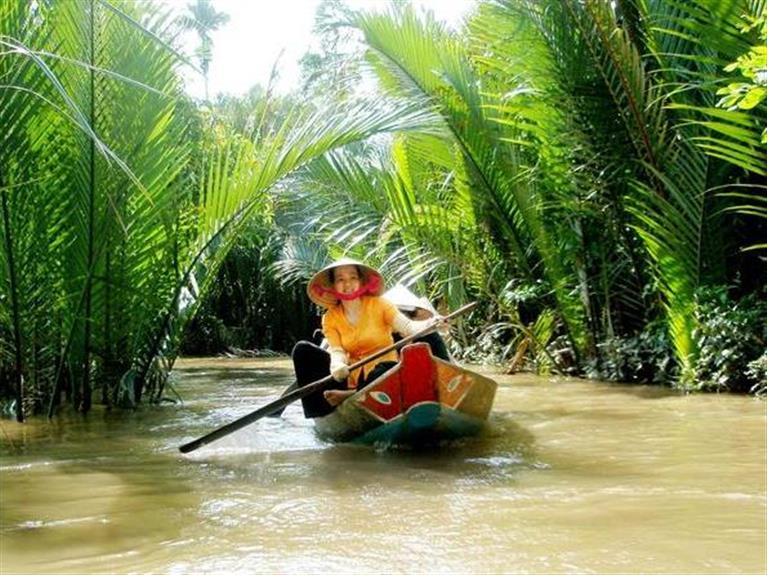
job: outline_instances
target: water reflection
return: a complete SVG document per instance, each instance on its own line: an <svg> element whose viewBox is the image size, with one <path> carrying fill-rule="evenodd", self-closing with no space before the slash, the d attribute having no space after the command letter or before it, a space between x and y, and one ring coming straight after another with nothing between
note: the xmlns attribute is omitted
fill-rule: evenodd
<svg viewBox="0 0 767 575"><path fill-rule="evenodd" d="M0 468L0 538L3 573L204 573L401 572L765 572L767 429L764 405L743 397L681 396L657 388L612 386L590 382L564 381L557 383L527 376L501 377L496 407L483 434L425 449L378 449L321 442L297 405L290 406L281 418L263 420L184 457L177 446L241 416L276 397L290 382L289 363L283 360L183 362L175 383L184 397L183 405L111 413L95 412L87 418L72 415L22 426L3 420Z"/></svg>

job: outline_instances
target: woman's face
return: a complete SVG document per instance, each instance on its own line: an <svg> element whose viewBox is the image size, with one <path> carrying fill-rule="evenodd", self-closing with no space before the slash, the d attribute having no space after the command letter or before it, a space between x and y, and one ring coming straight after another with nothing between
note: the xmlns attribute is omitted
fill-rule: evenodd
<svg viewBox="0 0 767 575"><path fill-rule="evenodd" d="M359 273L356 266L350 265L345 266L340 266L334 269L334 277L333 288L339 293L352 293L360 288L362 283Z"/></svg>

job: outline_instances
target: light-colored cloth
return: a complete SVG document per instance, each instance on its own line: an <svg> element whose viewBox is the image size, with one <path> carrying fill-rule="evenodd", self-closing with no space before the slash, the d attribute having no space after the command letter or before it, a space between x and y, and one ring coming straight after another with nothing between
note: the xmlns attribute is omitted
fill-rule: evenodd
<svg viewBox="0 0 767 575"><path fill-rule="evenodd" d="M403 337L407 337L415 334L427 328L434 323L435 319L421 320L413 320L407 317L398 310L393 322L393 329Z"/></svg>
<svg viewBox="0 0 767 575"><path fill-rule="evenodd" d="M431 303L427 298L417 296L410 290L402 284L398 283L381 296L390 301L402 311L412 312L419 308L427 311L429 316L433 317L439 315Z"/></svg>
<svg viewBox="0 0 767 575"><path fill-rule="evenodd" d="M351 325L347 319L340 304L329 308L322 318L322 330L328 341L332 364L331 369L338 366L339 361L346 359L347 364L355 363L386 347L393 345L393 336L395 317L401 314L394 305L378 296L363 296L361 300L361 308L357 325ZM397 351L393 350L363 366L362 370L366 377L376 365L384 361L398 361ZM356 370L349 375L348 388L357 388L360 371ZM341 354L345 354L345 359Z"/></svg>

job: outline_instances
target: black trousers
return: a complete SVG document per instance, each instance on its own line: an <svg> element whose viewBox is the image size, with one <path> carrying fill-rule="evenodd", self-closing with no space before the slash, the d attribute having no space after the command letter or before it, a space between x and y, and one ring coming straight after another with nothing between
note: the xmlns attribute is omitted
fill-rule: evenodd
<svg viewBox="0 0 767 575"><path fill-rule="evenodd" d="M328 352L312 342L306 341L299 341L294 347L291 353L296 377L296 386L301 387L327 377L330 373L330 356ZM319 390L301 399L305 417L310 418L322 417L332 412L336 408L326 401L322 392L330 389L347 390L346 382L340 382L332 381ZM432 333L415 341L424 341L430 344L434 355L443 359L449 360L445 343L438 334ZM362 375L358 381L358 390L373 381L393 366L396 362L386 361L380 363L369 373L367 379Z"/></svg>
<svg viewBox="0 0 767 575"><path fill-rule="evenodd" d="M446 345L442 337L436 332L431 333L414 340L414 343L420 342L424 342L430 345L433 356L447 361L451 361ZM398 342L401 338L395 335L394 340Z"/></svg>

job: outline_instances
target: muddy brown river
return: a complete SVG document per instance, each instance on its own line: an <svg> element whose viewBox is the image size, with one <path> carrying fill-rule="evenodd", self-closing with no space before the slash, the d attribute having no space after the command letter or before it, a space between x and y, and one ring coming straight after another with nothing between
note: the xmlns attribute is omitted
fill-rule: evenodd
<svg viewBox="0 0 767 575"><path fill-rule="evenodd" d="M289 363L283 359L253 360L180 360L173 383L185 402L121 414L95 410L88 416L35 421L23 425L0 420L0 573L165 573L175 575L205 573L767 573L767 403L749 397L720 395L684 396L659 388L489 373L500 385L490 423L480 436L422 451L333 445L319 440L297 404L289 407L281 419L265 419L188 455L179 454L177 447L272 400L291 381Z"/></svg>

